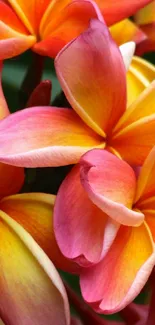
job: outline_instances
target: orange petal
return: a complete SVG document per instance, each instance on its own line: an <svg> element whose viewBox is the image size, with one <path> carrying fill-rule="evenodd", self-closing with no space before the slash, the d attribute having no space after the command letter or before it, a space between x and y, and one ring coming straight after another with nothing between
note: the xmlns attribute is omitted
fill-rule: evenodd
<svg viewBox="0 0 155 325"><path fill-rule="evenodd" d="M137 12L134 16L135 20L138 25L142 25L149 24L153 22L155 22L155 0L152 0L151 3L146 6Z"/></svg>
<svg viewBox="0 0 155 325"><path fill-rule="evenodd" d="M105 1L107 0L95 0L95 1L99 6L108 25L111 25L119 21L132 15L139 9L143 7L147 4L153 0L114 0Z"/></svg>
<svg viewBox="0 0 155 325"><path fill-rule="evenodd" d="M1 61L0 64L0 119L2 119L8 115L10 113L5 99L2 87L2 79L1 81L2 75L2 70L3 66Z"/></svg>
<svg viewBox="0 0 155 325"><path fill-rule="evenodd" d="M155 105L154 107L155 99L155 82L154 82L135 100L124 114L116 126L114 133L110 141L110 146L114 147L115 150L117 150L121 157L127 161L131 164L139 166L142 165L149 152L155 144Z"/></svg>
<svg viewBox="0 0 155 325"><path fill-rule="evenodd" d="M107 214L117 222L125 225L132 226L130 225L136 226L142 223L145 216L141 213L131 210L135 193L136 185L136 178L133 169L126 163L112 154L104 150L95 149L88 152L82 157L80 162L81 166L81 180L85 190L86 190L89 197L95 205L97 205L103 212Z"/></svg>
<svg viewBox="0 0 155 325"><path fill-rule="evenodd" d="M139 293L145 284L155 264L155 260L154 245L147 226L143 223L142 225L136 228L121 226L117 236L105 258L97 265L87 269L81 274L81 288L84 299L98 312L107 314L114 313L122 309L134 299Z"/></svg>
<svg viewBox="0 0 155 325"><path fill-rule="evenodd" d="M52 221L53 213L53 209L55 198L55 196L47 194L39 193L26 193L12 196L4 198L0 203L0 209L2 210L23 227L34 239L52 261L56 267L64 270L70 272L78 272L78 268L75 263L68 260L64 257L60 251L56 242L54 233L53 228L53 219Z"/></svg>
<svg viewBox="0 0 155 325"><path fill-rule="evenodd" d="M6 59L20 54L28 49L35 43L36 39L34 36L21 34L22 33L17 32L8 26L3 23L4 22L0 21L0 60Z"/></svg>
<svg viewBox="0 0 155 325"><path fill-rule="evenodd" d="M149 86L150 82L152 82L155 78L155 69L154 65L143 59L138 57L134 56L132 60L132 64L130 66L129 70L127 74L127 88L128 102L128 106L138 97L143 90Z"/></svg>
<svg viewBox="0 0 155 325"><path fill-rule="evenodd" d="M116 235L119 225L112 220L91 201L81 184L80 179L80 166L76 165L67 176L60 187L57 196L54 211L54 228L57 241L62 253L68 258L74 260L79 264L86 267L98 262L106 253Z"/></svg>
<svg viewBox="0 0 155 325"><path fill-rule="evenodd" d="M84 121L94 130L100 135L105 136L105 132L111 129L125 110L126 106L126 93L125 68L118 48L113 41L105 24L102 23L96 20L92 20L89 29L63 49L58 55L55 61L56 71L63 90L65 94L72 106Z"/></svg>
<svg viewBox="0 0 155 325"><path fill-rule="evenodd" d="M26 35L28 35L29 34L27 30L12 8L6 3L4 1L0 1L0 21L1 21L6 25L7 25L12 29L17 32L22 33Z"/></svg>
<svg viewBox="0 0 155 325"><path fill-rule="evenodd" d="M1 267L0 280L0 315L6 324L15 325L38 325L61 324L70 325L69 308L66 293L61 280L53 264L34 240L20 225L3 212L1 210L0 215L0 236L2 242L0 252L0 263Z"/></svg>
<svg viewBox="0 0 155 325"><path fill-rule="evenodd" d="M153 147L153 148L147 157L140 171L139 177L138 177L136 194L135 199L135 204L138 200L142 201L153 196L155 196L155 147Z"/></svg>
<svg viewBox="0 0 155 325"><path fill-rule="evenodd" d="M110 31L113 38L118 45L120 45L129 41L133 41L136 43L142 42L142 41L146 39L146 37L145 33L143 33L141 29L136 26L131 20L127 19L125 19L110 27Z"/></svg>
<svg viewBox="0 0 155 325"><path fill-rule="evenodd" d="M28 1L22 0L8 0L8 1L15 11L20 18L23 23L29 31L29 32L33 34L36 33L38 34L39 29L39 25L42 17L47 8L51 1L52 0L43 0L45 1L39 0L32 0Z"/></svg>
<svg viewBox="0 0 155 325"><path fill-rule="evenodd" d="M102 139L83 123L83 122L76 114L73 110L69 109L49 107L32 107L34 108L29 108L10 115L0 123L0 142L1 144L0 161L13 165L25 167L61 166L78 162L79 159L83 153L94 147L100 146ZM104 146L103 141L102 144Z"/></svg>
<svg viewBox="0 0 155 325"><path fill-rule="evenodd" d="M154 211L150 210L144 210L145 212L145 219L148 226L151 232L153 239L154 243L155 241L155 199L154 201Z"/></svg>
<svg viewBox="0 0 155 325"><path fill-rule="evenodd" d="M98 18L102 20L102 16L97 6L91 0L87 1L78 0L72 2L70 1L59 0L52 3L51 10L47 10L47 16L45 12L46 20L43 16L43 20L41 24L40 33L42 41L34 45L33 50L38 53L42 55L47 55L51 57L55 57L65 44L66 44L70 41L76 37L85 30L86 30L89 24L90 18Z"/></svg>

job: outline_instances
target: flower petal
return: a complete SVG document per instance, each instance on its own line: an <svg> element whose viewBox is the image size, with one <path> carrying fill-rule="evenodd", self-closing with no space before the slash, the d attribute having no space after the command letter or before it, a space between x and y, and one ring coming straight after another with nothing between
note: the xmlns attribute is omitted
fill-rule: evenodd
<svg viewBox="0 0 155 325"><path fill-rule="evenodd" d="M55 62L56 71L63 90L67 98L72 106L84 121L94 130L100 135L105 136L105 133L114 125L125 110L126 102L126 92L125 71L123 61L118 48L113 41L105 24L102 23L96 20L92 20L89 29L72 42L67 45L57 56Z"/></svg>
<svg viewBox="0 0 155 325"><path fill-rule="evenodd" d="M78 266L74 263L66 259L61 253L56 242L54 233L53 228L53 208L55 199L54 195L39 193L28 193L24 194L20 194L4 198L0 203L0 209L21 225L34 239L38 244L45 252L57 268L59 268L69 272L78 272Z"/></svg>
<svg viewBox="0 0 155 325"><path fill-rule="evenodd" d="M106 256L99 264L83 271L80 282L82 293L84 298L97 312L109 314L110 313L114 313L122 309L134 299L139 293L145 284L150 274L155 263L154 245L147 226L143 223L140 227L129 227L121 226L116 238Z"/></svg>
<svg viewBox="0 0 155 325"><path fill-rule="evenodd" d="M20 54L28 49L34 44L36 40L35 36L27 35L17 32L5 24L4 25L3 21L0 21L0 60L6 59Z"/></svg>
<svg viewBox="0 0 155 325"><path fill-rule="evenodd" d="M146 6L138 11L134 16L134 18L137 24L139 25L143 25L151 23L154 21L155 21L155 1L153 1L155 0L151 1L151 3Z"/></svg>
<svg viewBox="0 0 155 325"><path fill-rule="evenodd" d="M101 145L101 139L92 130L88 128L76 114L70 109L47 107L32 107L34 108L29 108L10 115L0 123L0 161L13 165L19 166L30 167L58 166L76 163L84 152L88 151L91 148Z"/></svg>
<svg viewBox="0 0 155 325"><path fill-rule="evenodd" d="M144 89L148 87L151 82L155 79L155 69L154 65L143 59L138 57L134 56L129 70L127 74L127 85L128 103L128 107L141 93Z"/></svg>
<svg viewBox="0 0 155 325"><path fill-rule="evenodd" d="M22 168L4 164L2 163L0 163L0 180L1 178L0 187L0 199L8 195L14 194L18 192L21 188L24 182L25 175L24 174L24 169Z"/></svg>
<svg viewBox="0 0 155 325"><path fill-rule="evenodd" d="M119 48L122 55L126 70L127 72L129 68L133 57L133 55L135 51L135 43L133 42L128 42L123 44L119 47Z"/></svg>
<svg viewBox="0 0 155 325"><path fill-rule="evenodd" d="M51 1L52 0L43 0L45 1L39 0L33 0L29 1L21 0L8 0L8 1L15 11L20 18L23 23L27 28L31 34L37 33L39 29L39 25L42 17L47 8Z"/></svg>
<svg viewBox="0 0 155 325"><path fill-rule="evenodd" d="M155 90L155 82L152 82L148 88L144 90L140 96L131 105L128 109L124 114L114 129L114 133L109 141L109 145L113 147L117 150L121 157L129 163L133 165L141 166L152 148L155 144Z"/></svg>
<svg viewBox="0 0 155 325"><path fill-rule="evenodd" d="M99 6L108 25L111 25L123 19L132 15L139 9L143 7L147 4L153 0L129 0L131 1L125 0L109 0L108 2L105 0L95 0L96 2Z"/></svg>
<svg viewBox="0 0 155 325"><path fill-rule="evenodd" d="M103 21L102 15L94 2L90 0L77 0L72 2L64 0L58 1L53 2L45 14L42 20L40 28L40 33L42 41L34 45L33 50L38 53L42 55L47 55L51 57L55 57L62 48L66 44L85 30L86 30L89 24L90 18L98 18Z"/></svg>
<svg viewBox="0 0 155 325"><path fill-rule="evenodd" d="M128 19L124 19L126 20L122 20L116 24L110 27L110 31L113 38L118 45L131 41L133 41L137 44L141 42L147 38L145 33L143 33L141 29L136 26L136 24L130 20Z"/></svg>
<svg viewBox="0 0 155 325"><path fill-rule="evenodd" d="M6 324L15 325L22 325L63 324L65 325L70 323L69 316L69 308L66 293L61 280L55 268L52 263L29 234L17 223L8 216L8 215L1 211L0 214L0 234L2 242L0 253L0 263L1 267L0 282L0 313L1 317Z"/></svg>
<svg viewBox="0 0 155 325"><path fill-rule="evenodd" d="M155 154L155 147L153 147L153 148L147 157L140 171L139 177L138 177L136 194L135 199L135 203L139 200L141 201L148 198L151 198L151 196L155 196Z"/></svg>
<svg viewBox="0 0 155 325"><path fill-rule="evenodd" d="M3 65L1 61L0 64L0 120L7 116L10 113L5 99L2 87L2 71Z"/></svg>
<svg viewBox="0 0 155 325"><path fill-rule="evenodd" d="M133 169L125 162L105 150L94 149L88 152L82 157L80 162L81 166L81 180L84 187L93 203L97 205L102 211L106 213L112 218L116 221L122 224L130 226L137 226L143 222L144 216L142 213L131 210L136 188L136 178Z"/></svg>
<svg viewBox="0 0 155 325"><path fill-rule="evenodd" d="M80 166L76 165L71 171L62 183L58 192L54 209L54 226L56 238L59 246L63 254L67 257L74 260L83 266L88 266L99 261L108 250L118 230L118 225L110 220L110 218L91 202L83 188L80 181Z"/></svg>

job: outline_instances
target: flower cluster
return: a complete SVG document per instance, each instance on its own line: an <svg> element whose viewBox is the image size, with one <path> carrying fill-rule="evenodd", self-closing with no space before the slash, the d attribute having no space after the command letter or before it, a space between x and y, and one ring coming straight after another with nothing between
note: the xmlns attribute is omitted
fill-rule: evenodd
<svg viewBox="0 0 155 325"><path fill-rule="evenodd" d="M144 287L155 265L155 66L139 55L155 50L155 0L33 0L0 0L0 98L0 232L1 236L0 259L0 323L7 325L88 325L141 324L132 315L143 313L143 321L148 325L152 325L151 303L146 309L136 306L132 302ZM30 48L36 60L24 79L28 90L27 102L23 109L10 113L3 91L3 63L12 58L23 53ZM55 167L74 165L64 177L57 191L46 193L41 189L36 188L35 192L28 186L26 168L51 167L55 174ZM61 87L62 106L57 99L51 106L51 81L41 81L42 73L38 62L43 56L53 60L57 79ZM62 280L67 272L78 275L82 297L78 298ZM97 314L112 314L124 310L129 307L131 312L122 314L124 323L114 322L100 318ZM70 315L67 293L77 309L80 319ZM58 270L65 272L60 277ZM82 298L86 304L83 309Z"/></svg>

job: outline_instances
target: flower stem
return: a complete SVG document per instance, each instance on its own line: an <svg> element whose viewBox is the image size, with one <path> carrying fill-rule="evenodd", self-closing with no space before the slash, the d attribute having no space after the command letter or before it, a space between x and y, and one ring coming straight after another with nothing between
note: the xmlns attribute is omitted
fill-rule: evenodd
<svg viewBox="0 0 155 325"><path fill-rule="evenodd" d="M39 55L39 54L32 52L32 61L29 66L26 73L24 80L21 87L19 96L20 108L24 108L32 92L40 82L41 81L44 65L44 57Z"/></svg>

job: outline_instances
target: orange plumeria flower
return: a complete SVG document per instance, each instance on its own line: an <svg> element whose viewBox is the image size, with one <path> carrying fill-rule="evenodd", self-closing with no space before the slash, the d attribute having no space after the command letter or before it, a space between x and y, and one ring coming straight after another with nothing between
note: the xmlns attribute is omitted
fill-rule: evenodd
<svg viewBox="0 0 155 325"><path fill-rule="evenodd" d="M94 2L90 0L36 0L38 1L30 0L0 0L0 60L12 57L21 53L31 47L37 53L54 57L63 46L87 28L90 18L101 18L103 14L108 26L134 13L152 0L138 0L140 1L130 0L118 1L112 0L108 1L104 0L98 0ZM101 9L102 15L96 4L97 3Z"/></svg>
<svg viewBox="0 0 155 325"><path fill-rule="evenodd" d="M33 167L58 166L77 163L82 155L87 151L93 148L105 148L133 164L140 166L155 143L155 82L150 83L145 79L146 85L142 84L141 91L138 85L132 99L129 95L128 101L131 105L127 106L126 75L125 65L128 70L134 49L134 43L128 43L118 48L112 38L106 25L96 19L91 21L89 29L82 34L63 48L56 58L55 63L58 78L65 94L73 109L50 107L34 107L22 110L13 114L0 123L0 161L13 165L24 167ZM136 60L134 60L135 69L131 71L130 77L134 76L137 70L137 78L142 79L141 69L146 68L146 75L149 79L151 75L155 75L155 69L153 70L147 65L143 65L143 61ZM131 89L135 89L133 80L129 78L132 86Z"/></svg>
<svg viewBox="0 0 155 325"><path fill-rule="evenodd" d="M81 157L79 164L74 166L61 185L57 195L54 211L54 226L56 238L60 248L65 256L85 267L80 276L80 283L82 294L87 303L91 305L97 312L108 314L117 312L122 309L134 299L139 293L145 284L155 264L155 146L146 159L140 171L138 178L134 170L127 163L105 150L97 149L93 149Z"/></svg>

